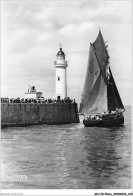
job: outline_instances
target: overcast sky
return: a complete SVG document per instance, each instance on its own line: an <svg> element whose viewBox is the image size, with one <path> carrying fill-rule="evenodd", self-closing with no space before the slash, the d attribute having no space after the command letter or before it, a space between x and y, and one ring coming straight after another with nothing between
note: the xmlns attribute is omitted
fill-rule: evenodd
<svg viewBox="0 0 133 196"><path fill-rule="evenodd" d="M61 43L66 56L66 60L68 61L67 74L68 94L71 98L75 98L78 102L80 101L85 79L89 50L89 43L95 41L100 27L102 33L105 41L108 41L108 49L110 57L110 64L115 81L124 104L130 104L131 98L131 81L132 73L131 69L132 43L132 30L131 23L132 9L131 1L98 1L94 0L90 1L81 0L75 1L44 1L34 0L26 1L13 0L9 1L1 1L1 41L2 45L1 56L1 96L6 97L22 98L27 90L29 85L34 85L38 91L42 91L45 98L55 98L55 71L54 62L56 59L56 55L59 50L59 43Z"/></svg>

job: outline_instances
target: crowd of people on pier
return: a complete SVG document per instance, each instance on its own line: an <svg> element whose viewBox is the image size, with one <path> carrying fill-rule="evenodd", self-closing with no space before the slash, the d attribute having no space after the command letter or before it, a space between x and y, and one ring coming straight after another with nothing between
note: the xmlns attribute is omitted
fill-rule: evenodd
<svg viewBox="0 0 133 196"><path fill-rule="evenodd" d="M18 98L15 99L15 98L2 97L1 99L1 103L55 103L59 102L66 103L75 103L75 100L70 99L70 97L69 97L62 99L55 99L47 98L49 99L39 98L34 98L36 99L30 98L22 98L22 99L18 97Z"/></svg>

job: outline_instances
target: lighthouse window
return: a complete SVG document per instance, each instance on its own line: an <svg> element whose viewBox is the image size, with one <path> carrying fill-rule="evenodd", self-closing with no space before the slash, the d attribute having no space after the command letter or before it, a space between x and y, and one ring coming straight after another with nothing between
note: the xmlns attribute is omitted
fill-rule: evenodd
<svg viewBox="0 0 133 196"><path fill-rule="evenodd" d="M60 76L58 76L58 81L60 81Z"/></svg>

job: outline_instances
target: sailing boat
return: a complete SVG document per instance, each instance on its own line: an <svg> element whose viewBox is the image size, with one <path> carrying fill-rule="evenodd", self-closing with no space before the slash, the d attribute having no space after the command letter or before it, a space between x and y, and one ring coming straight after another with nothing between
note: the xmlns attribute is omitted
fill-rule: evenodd
<svg viewBox="0 0 133 196"><path fill-rule="evenodd" d="M111 71L109 62L109 58L110 58L107 50L107 46L104 41L103 37L100 30L97 38L94 43L90 43L90 47L88 64L85 82L79 112L84 115L84 119L83 122L85 126L90 127L94 126L99 127L104 127L119 126L123 124L124 124L124 118L123 113L125 110L118 91Z"/></svg>

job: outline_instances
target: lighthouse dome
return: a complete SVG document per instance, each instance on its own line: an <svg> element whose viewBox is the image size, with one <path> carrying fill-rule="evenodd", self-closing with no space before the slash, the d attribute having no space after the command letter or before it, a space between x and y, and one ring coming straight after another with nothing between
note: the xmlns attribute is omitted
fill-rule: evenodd
<svg viewBox="0 0 133 196"><path fill-rule="evenodd" d="M62 50L62 48L60 48L60 50L57 54L57 56L61 56L59 55L64 56L65 56L65 54Z"/></svg>
<svg viewBox="0 0 133 196"><path fill-rule="evenodd" d="M57 54L57 60L65 60L65 53L63 52L61 47L60 46L60 50Z"/></svg>

